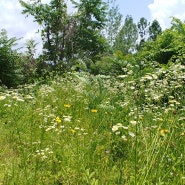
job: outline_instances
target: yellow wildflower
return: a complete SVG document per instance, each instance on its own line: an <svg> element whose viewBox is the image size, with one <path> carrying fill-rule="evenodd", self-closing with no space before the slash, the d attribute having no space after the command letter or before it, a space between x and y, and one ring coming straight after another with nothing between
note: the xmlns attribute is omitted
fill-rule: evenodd
<svg viewBox="0 0 185 185"><path fill-rule="evenodd" d="M69 104L64 104L65 109L66 108L70 108L72 106Z"/></svg>
<svg viewBox="0 0 185 185"><path fill-rule="evenodd" d="M55 119L57 123L61 123L61 119L59 117L55 117L57 118Z"/></svg>
<svg viewBox="0 0 185 185"><path fill-rule="evenodd" d="M71 129L71 132L74 134L76 131L77 130Z"/></svg>
<svg viewBox="0 0 185 185"><path fill-rule="evenodd" d="M168 132L169 134L169 130L165 129L161 129L160 132L160 136L164 137Z"/></svg>
<svg viewBox="0 0 185 185"><path fill-rule="evenodd" d="M99 111L95 109L91 109L92 114L93 113L97 113Z"/></svg>

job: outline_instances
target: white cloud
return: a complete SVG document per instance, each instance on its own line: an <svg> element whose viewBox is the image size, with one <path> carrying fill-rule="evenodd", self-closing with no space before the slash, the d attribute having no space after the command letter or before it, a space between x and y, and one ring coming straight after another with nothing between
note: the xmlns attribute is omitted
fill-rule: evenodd
<svg viewBox="0 0 185 185"><path fill-rule="evenodd" d="M160 24L163 29L168 28L170 25L172 15L182 20L184 20L185 18L184 8L185 6L185 0L154 0L154 2L152 4L148 5L148 7L150 10L151 15L152 19L152 20L156 19L158 20Z"/></svg>
<svg viewBox="0 0 185 185"><path fill-rule="evenodd" d="M18 38L22 38L22 39L18 41L19 48L20 47L24 47L26 42L26 40L33 39L38 43L38 50L41 51L42 45L41 40L40 33L37 33L39 28L38 24L34 22L34 20L32 16L28 16L26 19L26 15L21 14L21 13L23 9L20 4L18 0L0 0L0 5L1 9L0 14L0 30L2 29L6 29L10 38L14 37ZM68 10L70 13L74 11L74 9L72 5L69 0L66 0L66 1L68 5ZM52 0L41 0L41 2L45 4L50 2ZM33 0L25 0L25 2L33 2Z"/></svg>
<svg viewBox="0 0 185 185"><path fill-rule="evenodd" d="M33 22L33 18L31 17L26 18L24 17L26 16L21 14L22 8L18 0L1 0L0 3L1 10L0 15L0 30L2 29L6 29L9 37L24 38L29 39L33 38L34 39L36 38L34 34L30 35L30 38L28 37L29 33L34 31L37 27L38 28L37 24ZM18 43L21 47L24 45L25 41L25 39L22 39L18 41Z"/></svg>

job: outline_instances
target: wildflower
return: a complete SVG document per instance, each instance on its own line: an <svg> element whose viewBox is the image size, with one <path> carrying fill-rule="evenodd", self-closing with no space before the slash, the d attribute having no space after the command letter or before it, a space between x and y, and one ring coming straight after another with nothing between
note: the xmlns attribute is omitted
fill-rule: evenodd
<svg viewBox="0 0 185 185"><path fill-rule="evenodd" d="M155 79L159 78L158 77L156 74L152 74L152 77Z"/></svg>
<svg viewBox="0 0 185 185"><path fill-rule="evenodd" d="M180 121L185 120L185 117L182 117L178 119Z"/></svg>
<svg viewBox="0 0 185 185"><path fill-rule="evenodd" d="M32 99L35 98L30 95L26 95L26 99Z"/></svg>
<svg viewBox="0 0 185 185"><path fill-rule="evenodd" d="M72 134L74 134L76 131L77 130L71 129Z"/></svg>
<svg viewBox="0 0 185 185"><path fill-rule="evenodd" d="M128 130L128 127L126 126L122 126L123 129Z"/></svg>
<svg viewBox="0 0 185 185"><path fill-rule="evenodd" d="M63 125L60 126L61 130L62 129L66 127Z"/></svg>
<svg viewBox="0 0 185 185"><path fill-rule="evenodd" d="M160 132L160 136L164 137L168 132L169 134L169 130L165 129L161 129Z"/></svg>
<svg viewBox="0 0 185 185"><path fill-rule="evenodd" d="M48 154L53 154L53 151L49 151Z"/></svg>
<svg viewBox="0 0 185 185"><path fill-rule="evenodd" d="M127 141L127 139L125 135L124 134L121 138L125 141Z"/></svg>
<svg viewBox="0 0 185 185"><path fill-rule="evenodd" d="M124 78L128 76L126 75L121 75L117 76L117 78Z"/></svg>
<svg viewBox="0 0 185 185"><path fill-rule="evenodd" d="M131 125L135 126L137 123L136 121L132 120L130 122Z"/></svg>
<svg viewBox="0 0 185 185"><path fill-rule="evenodd" d="M109 150L105 150L105 153L108 154L111 152Z"/></svg>
<svg viewBox="0 0 185 185"><path fill-rule="evenodd" d="M72 106L69 104L64 104L65 109L66 108L70 108Z"/></svg>
<svg viewBox="0 0 185 185"><path fill-rule="evenodd" d="M118 125L114 125L112 128L112 131L115 132L119 129L119 126Z"/></svg>
<svg viewBox="0 0 185 185"><path fill-rule="evenodd" d="M112 127L112 131L115 132L120 128L122 128L126 130L128 130L128 127L127 126L123 126L122 123L118 123Z"/></svg>
<svg viewBox="0 0 185 185"><path fill-rule="evenodd" d="M73 128L76 130L80 130L80 128L78 127Z"/></svg>
<svg viewBox="0 0 185 185"><path fill-rule="evenodd" d="M20 98L17 98L17 101L22 102L26 101L25 100Z"/></svg>
<svg viewBox="0 0 185 185"><path fill-rule="evenodd" d="M120 135L120 132L119 131L114 133L117 135Z"/></svg>
<svg viewBox="0 0 185 185"><path fill-rule="evenodd" d="M11 105L9 104L4 104L4 107L11 107Z"/></svg>
<svg viewBox="0 0 185 185"><path fill-rule="evenodd" d="M53 128L49 127L45 130L47 132L51 130Z"/></svg>
<svg viewBox="0 0 185 185"><path fill-rule="evenodd" d="M0 100L4 100L6 97L7 96L0 96Z"/></svg>
<svg viewBox="0 0 185 185"><path fill-rule="evenodd" d="M135 134L133 132L129 132L129 134L131 137L135 137Z"/></svg>
<svg viewBox="0 0 185 185"><path fill-rule="evenodd" d="M91 109L92 114L93 113L97 113L99 111L96 109Z"/></svg>
<svg viewBox="0 0 185 185"><path fill-rule="evenodd" d="M119 127L122 127L122 124L121 123L117 123L118 128Z"/></svg>
<svg viewBox="0 0 185 185"><path fill-rule="evenodd" d="M55 128L54 124L53 126L49 126L45 131L47 132L53 129L55 129Z"/></svg>
<svg viewBox="0 0 185 185"><path fill-rule="evenodd" d="M64 119L62 119L66 122L71 122L72 117L70 116L63 116Z"/></svg>
<svg viewBox="0 0 185 185"><path fill-rule="evenodd" d="M57 116L55 120L57 123L61 123L61 119L58 117Z"/></svg>

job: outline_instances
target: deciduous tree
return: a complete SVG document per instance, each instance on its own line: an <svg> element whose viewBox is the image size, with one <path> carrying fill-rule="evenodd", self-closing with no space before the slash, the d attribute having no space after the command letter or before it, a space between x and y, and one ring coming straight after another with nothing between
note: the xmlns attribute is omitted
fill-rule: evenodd
<svg viewBox="0 0 185 185"><path fill-rule="evenodd" d="M157 36L162 33L162 29L158 21L156 20L154 20L149 27L149 40L156 40Z"/></svg>
<svg viewBox="0 0 185 185"><path fill-rule="evenodd" d="M106 42L105 38L102 33L102 31L105 25L106 21L106 16L107 8L106 3L101 0L80 0L80 2L77 2L73 0L73 3L77 9L78 10L75 16L75 17L78 21L77 36L75 40L78 46L77 50L78 49L79 53L87 55L91 58L94 58L101 53L103 53L106 49Z"/></svg>
<svg viewBox="0 0 185 185"><path fill-rule="evenodd" d="M134 52L136 48L136 41L138 37L137 26L133 21L133 20L132 16L127 15L125 19L123 27L122 27L117 36L115 41L114 48L115 50L119 50L122 51L123 54L126 54Z"/></svg>
<svg viewBox="0 0 185 185"><path fill-rule="evenodd" d="M8 32L4 29L2 29L0 33L0 85L6 85L7 87L11 87L15 86L19 83L18 80L18 73L16 64L16 60L18 56L17 51L15 50L13 50L13 48L16 44L17 39L15 37L13 38L8 38L7 33Z"/></svg>
<svg viewBox="0 0 185 185"><path fill-rule="evenodd" d="M101 53L105 50L105 39L101 33L106 21L106 3L100 0L82 0L79 2L71 1L75 6L78 12L68 16L67 9L67 3L63 0L51 0L49 4L42 4L40 0L35 0L30 3L20 0L20 2L24 9L22 13L28 15L33 15L34 19L41 27L41 32L43 43L44 54L50 62L54 63L57 68L69 68L72 64L71 60L75 56L80 53L92 58Z"/></svg>
<svg viewBox="0 0 185 185"><path fill-rule="evenodd" d="M66 30L70 28L69 23L70 19L67 13L67 6L64 0L51 0L49 4L44 4L39 0L35 0L30 3L20 0L21 5L25 8L24 9L21 13L28 15L26 16L31 15L34 17L34 21L38 23L41 27L41 34L43 42L43 46L44 52L47 57L47 60L51 61L55 64L67 57L68 57L67 52L68 48L66 42L67 38L68 30Z"/></svg>
<svg viewBox="0 0 185 185"><path fill-rule="evenodd" d="M138 31L139 37L140 35L139 44L137 46L137 50L140 50L143 46L146 40L147 40L148 34L148 30L149 24L147 20L147 18L146 20L143 16L142 19L141 17L137 25Z"/></svg>
<svg viewBox="0 0 185 185"><path fill-rule="evenodd" d="M116 36L118 33L119 32L122 20L122 15L119 11L119 9L117 5L116 6L115 1L111 2L113 3L109 2L108 1L109 8L107 16L107 20L105 30L105 34L110 45L112 47L115 41Z"/></svg>

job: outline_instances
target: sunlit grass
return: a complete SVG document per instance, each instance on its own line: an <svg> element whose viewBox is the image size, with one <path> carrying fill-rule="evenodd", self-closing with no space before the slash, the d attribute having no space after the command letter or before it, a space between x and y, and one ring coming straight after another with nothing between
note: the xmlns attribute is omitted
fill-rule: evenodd
<svg viewBox="0 0 185 185"><path fill-rule="evenodd" d="M133 67L129 65L128 73L123 78L117 77L95 76L85 73L73 73L67 74L65 78L57 77L46 84L40 85L36 83L31 85L24 86L17 89L3 90L0 94L0 114L1 150L0 157L1 161L0 174L0 183L5 184L27 184L89 184L93 185L132 184L185 184L185 137L185 95L184 78L185 72L184 66L178 65L172 65L167 68L159 68L153 69L151 73L140 76L131 72Z"/></svg>

